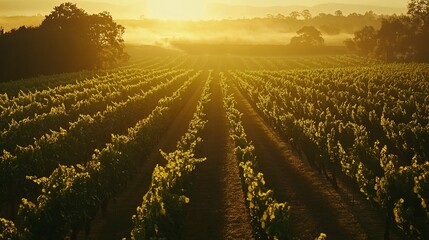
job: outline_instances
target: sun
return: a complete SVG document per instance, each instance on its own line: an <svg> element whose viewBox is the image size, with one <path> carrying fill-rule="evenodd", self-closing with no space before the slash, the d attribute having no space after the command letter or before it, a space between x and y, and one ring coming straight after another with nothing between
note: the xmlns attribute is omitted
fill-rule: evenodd
<svg viewBox="0 0 429 240"><path fill-rule="evenodd" d="M147 7L147 16L151 18L163 19L168 20L175 20L196 19L200 19L204 18L206 10L206 0L149 0Z"/></svg>

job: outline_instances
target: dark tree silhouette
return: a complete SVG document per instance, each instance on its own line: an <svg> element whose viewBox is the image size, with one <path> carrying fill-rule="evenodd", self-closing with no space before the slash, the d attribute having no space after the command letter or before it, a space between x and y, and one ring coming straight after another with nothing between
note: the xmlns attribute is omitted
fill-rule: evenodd
<svg viewBox="0 0 429 240"><path fill-rule="evenodd" d="M323 45L324 43L321 32L314 27L312 26L304 26L304 27L297 31L298 36L293 37L290 42L291 47L292 46L299 46L304 47L308 46L313 47L318 47Z"/></svg>
<svg viewBox="0 0 429 240"><path fill-rule="evenodd" d="M411 30L411 27L409 23L409 18L405 16L400 17L393 17L387 18L382 21L382 25L380 29L377 34L378 40L378 45L376 49L376 54L386 61L413 60L415 53L411 44L413 40L411 36L414 34Z"/></svg>
<svg viewBox="0 0 429 240"><path fill-rule="evenodd" d="M365 26L362 30L355 32L353 40L357 49L361 54L366 55L370 55L374 50L377 44L377 31L371 26Z"/></svg>
<svg viewBox="0 0 429 240"><path fill-rule="evenodd" d="M63 3L55 8L44 20L39 27L22 27L0 35L0 52L2 52L2 57L0 61L0 81L4 81L40 75L100 68L105 68L114 66L119 62L127 59L127 54L123 52L124 46L124 42L122 38L125 28L115 23L109 13L105 12L90 15L72 3Z"/></svg>
<svg viewBox="0 0 429 240"><path fill-rule="evenodd" d="M429 62L429 0L411 0L408 5L408 13L411 18L413 22L413 29L412 29L415 34L414 41L414 46L416 54L415 56L415 60L420 61Z"/></svg>
<svg viewBox="0 0 429 240"><path fill-rule="evenodd" d="M334 14L336 15L334 16L341 17L343 16L343 12L340 10L336 10Z"/></svg>
<svg viewBox="0 0 429 240"><path fill-rule="evenodd" d="M289 16L291 18L295 20L297 20L301 15L298 11L294 11L290 13Z"/></svg>
<svg viewBox="0 0 429 240"><path fill-rule="evenodd" d="M425 23L428 23L429 21L429 14L428 16L429 10L429 0L410 0L408 4L408 14L412 16L412 17L421 21Z"/></svg>
<svg viewBox="0 0 429 240"><path fill-rule="evenodd" d="M305 19L303 20L308 20L312 18L312 16L309 10L307 9L306 9L302 11L301 16Z"/></svg>
<svg viewBox="0 0 429 240"><path fill-rule="evenodd" d="M349 40L344 43L351 49L355 46L356 51L366 55L373 52L375 56L388 61L406 61L429 62L429 0L411 0L408 4L408 15L395 16L386 17L382 19L380 30L376 31L371 27L364 27L362 30L355 32L353 43Z"/></svg>

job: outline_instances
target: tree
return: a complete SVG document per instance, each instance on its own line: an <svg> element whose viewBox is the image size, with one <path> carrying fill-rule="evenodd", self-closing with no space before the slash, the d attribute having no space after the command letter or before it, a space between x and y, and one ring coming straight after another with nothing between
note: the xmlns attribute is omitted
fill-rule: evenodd
<svg viewBox="0 0 429 240"><path fill-rule="evenodd" d="M363 15L366 20L373 20L377 19L377 15L372 11L367 11L367 13L366 11L364 15Z"/></svg>
<svg viewBox="0 0 429 240"><path fill-rule="evenodd" d="M400 17L393 17L387 18L382 20L382 24L380 29L377 34L378 41L378 45L376 51L377 55L387 61L407 60L411 60L414 58L415 52L413 45L415 34L412 30L410 20L407 16L402 16Z"/></svg>
<svg viewBox="0 0 429 240"><path fill-rule="evenodd" d="M304 26L304 27L297 31L298 36L293 37L290 42L290 45L295 46L308 46L315 47L322 46L324 43L321 32L314 27L312 26Z"/></svg>
<svg viewBox="0 0 429 240"><path fill-rule="evenodd" d="M429 0L411 0L408 5L408 16L403 15L399 16L394 15L382 19L380 28L377 32L373 27L366 26L361 30L356 32L353 41L358 52L365 55L374 55L387 61L429 61ZM371 11L365 13L364 17L370 21L378 17ZM348 41L344 43L351 47L352 43Z"/></svg>
<svg viewBox="0 0 429 240"><path fill-rule="evenodd" d="M414 37L413 46L416 52L415 60L429 62L429 43L428 45L429 39L429 0L411 0L408 5L408 14L413 22L413 31L415 35Z"/></svg>
<svg viewBox="0 0 429 240"><path fill-rule="evenodd" d="M127 59L127 55L124 51L124 42L122 38L125 28L115 23L108 12L104 12L97 14L89 14L72 3L64 3L55 7L50 14L46 16L42 23L39 27L22 27L0 35L0 51L3 55L0 59L0 79L3 81L34 76L42 74L50 74L101 68L105 68L114 66L119 62Z"/></svg>
<svg viewBox="0 0 429 240"><path fill-rule="evenodd" d="M293 19L297 20L301 15L298 11L294 11L290 13L289 16Z"/></svg>
<svg viewBox="0 0 429 240"><path fill-rule="evenodd" d="M360 30L355 32L353 40L355 44L357 51L364 55L368 55L372 54L377 44L377 31L371 26L365 26L364 28Z"/></svg>
<svg viewBox="0 0 429 240"><path fill-rule="evenodd" d="M50 14L46 16L39 28L40 33L40 37L51 44L51 50L46 49L44 50L46 58L44 68L46 72L49 72L49 68L55 69L60 72L75 71L82 69L93 69L100 65L97 62L97 47L90 34L91 24L89 16L84 10L77 7L76 4L68 3L64 3L53 8L54 9ZM62 44L55 44L54 41L60 43Z"/></svg>
<svg viewBox="0 0 429 240"><path fill-rule="evenodd" d="M277 19L284 20L286 17L285 16L281 14L277 14L275 18Z"/></svg>
<svg viewBox="0 0 429 240"><path fill-rule="evenodd" d="M378 44L376 51L378 56L388 61L396 61L401 60L425 62L429 62L429 0L410 0L408 4L408 16L393 16L383 19L382 22L381 27L377 34Z"/></svg>
<svg viewBox="0 0 429 240"><path fill-rule="evenodd" d="M309 10L307 9L306 9L302 11L301 16L305 19L303 20L307 20L311 19L312 16Z"/></svg>
<svg viewBox="0 0 429 240"><path fill-rule="evenodd" d="M335 16L339 17L343 16L343 12L340 10L336 10L334 14L335 14Z"/></svg>
<svg viewBox="0 0 429 240"><path fill-rule="evenodd" d="M410 0L410 1L408 4L408 12L407 12L413 19L420 20L422 23L427 24L429 23L429 14L428 16L429 10L429 0Z"/></svg>
<svg viewBox="0 0 429 240"><path fill-rule="evenodd" d="M101 12L103 13L88 15L83 9L79 9L75 4L69 3L65 3L55 7L53 11L46 17L41 26L43 28L49 28L64 33L69 33L74 41L73 45L77 45L76 47L91 53L92 63L87 63L92 65L93 68L98 67L109 67L114 65L121 60L126 59L126 56L123 51L124 47L124 42L122 38L125 28L122 26L114 22L112 16L107 12Z"/></svg>
<svg viewBox="0 0 429 240"><path fill-rule="evenodd" d="M98 63L103 65L100 67L108 67L116 65L120 61L128 59L128 55L125 54L123 50L124 48L124 41L122 38L122 36L125 31L124 27L114 22L112 16L107 12L104 12L90 16L91 24L90 32L91 34L91 39L94 43L96 47L98 53L97 57Z"/></svg>
<svg viewBox="0 0 429 240"><path fill-rule="evenodd" d="M59 29L68 28L73 24L81 22L82 23L84 19L88 16L86 12L82 9L78 8L77 5L69 2L67 2L55 7L53 11L48 15L45 18L42 23L42 26L47 26L54 27Z"/></svg>

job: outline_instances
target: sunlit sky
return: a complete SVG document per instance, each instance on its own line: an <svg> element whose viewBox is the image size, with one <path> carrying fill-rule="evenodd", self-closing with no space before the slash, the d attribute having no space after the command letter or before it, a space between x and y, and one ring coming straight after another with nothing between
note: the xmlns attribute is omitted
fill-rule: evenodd
<svg viewBox="0 0 429 240"><path fill-rule="evenodd" d="M56 5L62 2L69 1L74 2L90 12L99 12L105 10L110 11L114 17L125 18L137 18L142 15L150 18L169 19L195 19L206 18L207 8L212 3L223 3L233 5L260 6L289 6L294 5L307 6L311 6L328 3L358 4L396 8L405 8L408 0L73 0L6 0L0 0L0 15L26 15L47 14Z"/></svg>
<svg viewBox="0 0 429 240"><path fill-rule="evenodd" d="M248 5L262 6L283 5L311 5L327 3L342 3L365 4L394 7L399 7L403 6L408 1L404 0L216 0L160 0L160 1L173 3L178 2L191 2L195 3L204 2L216 2L233 4ZM91 0L97 2L119 3L123 3L144 2L148 0ZM15 0L18 1L27 1L25 0ZM84 0L87 1L92 1L90 0Z"/></svg>

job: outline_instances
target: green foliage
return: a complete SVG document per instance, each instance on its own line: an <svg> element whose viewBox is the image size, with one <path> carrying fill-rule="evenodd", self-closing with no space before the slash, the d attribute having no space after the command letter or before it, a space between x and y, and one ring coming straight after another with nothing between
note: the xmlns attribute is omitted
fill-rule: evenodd
<svg viewBox="0 0 429 240"><path fill-rule="evenodd" d="M23 239L12 221L7 220L3 218L0 218L0 240L17 239Z"/></svg>
<svg viewBox="0 0 429 240"><path fill-rule="evenodd" d="M364 55L374 55L386 61L408 61L429 62L428 58L429 48L427 43L429 40L429 2L426 0L411 0L408 4L408 15L382 17L380 29L375 30L373 26L365 26L360 30L355 32L353 41L349 40L345 41L346 46L352 50L357 50L360 53ZM352 47L356 45L355 49Z"/></svg>
<svg viewBox="0 0 429 240"><path fill-rule="evenodd" d="M361 192L372 202L385 209L389 219L395 220L396 224L405 234L414 239L425 239L428 235L429 218L427 205L428 201L428 147L429 137L427 100L429 85L425 80L428 76L427 66L422 64L398 65L382 65L371 68L363 68L286 71L280 72L246 72L230 71L229 75L254 103L272 126L291 141L292 146L299 152L305 155L309 161L322 170L330 165L333 172L338 168L347 176L352 179Z"/></svg>
<svg viewBox="0 0 429 240"><path fill-rule="evenodd" d="M421 21L426 24L429 23L429 15L428 17L429 9L429 1L427 0L410 0L408 4L408 14L417 19Z"/></svg>
<svg viewBox="0 0 429 240"><path fill-rule="evenodd" d="M297 32L298 36L292 38L290 42L291 47L292 46L309 47L318 47L323 45L324 43L321 32L314 27L312 26L305 26L298 30Z"/></svg>
<svg viewBox="0 0 429 240"><path fill-rule="evenodd" d="M63 239L68 235L70 230L80 229L90 221L97 211L101 200L98 196L97 191L99 188L97 183L90 181L93 180L87 171L82 173L80 169L73 167L60 166L53 172L49 178L42 178L33 180L42 186L42 193L38 196L36 205L24 198L20 210L20 215L24 216L27 228L29 238Z"/></svg>
<svg viewBox="0 0 429 240"><path fill-rule="evenodd" d="M327 240L328 238L326 234L324 233L320 233L320 235L316 238L314 239L317 240Z"/></svg>
<svg viewBox="0 0 429 240"><path fill-rule="evenodd" d="M278 203L274 198L272 190L266 188L263 174L257 171L257 164L256 157L254 153L255 148L250 141L248 141L241 122L241 118L242 114L235 107L235 101L233 96L229 94L229 90L228 86L225 82L225 76L221 75L222 80L221 84L224 97L223 100L230 126L230 136L236 146L234 151L239 165L247 207L248 207L256 235L264 239L288 239L292 237L289 231L289 224L290 206L286 203Z"/></svg>
<svg viewBox="0 0 429 240"><path fill-rule="evenodd" d="M133 216L134 227L131 233L133 239L173 239L179 237L178 233L181 225L181 221L184 214L184 207L190 200L180 191L183 186L183 182L187 175L194 170L195 164L205 159L196 159L190 151L184 152L178 150L169 154L162 153L168 162L166 167L157 166L153 172L151 185L148 192L144 195L142 205L137 208L137 214Z"/></svg>
<svg viewBox="0 0 429 240"><path fill-rule="evenodd" d="M134 127L128 129L128 135L113 135L111 143L107 144L102 150L95 150L91 160L82 165L70 166L58 166L49 177L36 178L32 177L33 181L41 185L42 190L35 203L24 198L19 213L24 220L26 238L63 239L67 237L75 237L78 231L89 225L102 203L113 197L124 188L129 177L133 175L135 167L148 153L158 141L157 136L162 133L175 109L180 108L184 94L189 91L191 85L200 74L196 72L195 76L190 76L181 87L174 91L172 95L161 99L151 114L137 123Z"/></svg>
<svg viewBox="0 0 429 240"><path fill-rule="evenodd" d="M360 30L356 32L355 32L353 40L356 46L359 50L361 54L366 55L371 55L373 52L377 44L377 31L371 26L366 26Z"/></svg>
<svg viewBox="0 0 429 240"><path fill-rule="evenodd" d="M125 28L114 21L110 13L106 12L95 14L89 14L72 3L68 2L55 7L51 13L47 15L40 26L36 27L28 27L23 26L0 36L0 48L5 60L1 61L1 81L14 80L24 77L31 77L43 74L47 74L104 68L116 66L121 62L128 60L129 56L124 51L125 46L122 36L125 32Z"/></svg>
<svg viewBox="0 0 429 240"><path fill-rule="evenodd" d="M1 201L16 201L27 194L26 189L34 189L33 184L25 180L25 176L48 176L60 164L70 165L79 163L84 164L89 161L96 148L102 148L105 143L111 140L111 134L125 131L127 126L131 126L137 122L139 117L146 116L152 106L156 106L159 97L173 91L189 78L190 71L156 72L146 72L147 81L142 81L145 85L138 82L132 87L120 87L124 82L120 81L114 84L108 84L102 81L97 82L98 79L92 79L81 86L94 87L97 91L101 91L103 84L119 100L108 105L107 101L115 99L106 97L103 111L99 112L100 106L97 104L98 100L81 100L74 105L66 104L71 108L65 109L64 103L73 98L90 97L92 90L80 97L79 90L70 86L65 88L71 91L66 98L57 95L64 90L60 90L55 95L51 91L40 93L43 97L36 93L27 95L19 100L25 102L35 98L49 102L43 104L43 109L51 108L50 113L43 113L40 119L36 113L33 119L26 118L22 121L12 123L1 135L0 142L8 142L4 147L14 146L13 154L5 151L0 158L0 169L5 180L0 182L0 189L5 199L0 198ZM158 132L160 126L157 122L164 111L160 106L147 121L153 121L151 130L153 132ZM75 110L76 121L68 123L67 118L71 115L70 109L77 105L88 109L94 115L79 115L83 109L79 107ZM26 138L32 139L39 130L43 135L25 147L17 147L20 143L24 143ZM68 125L67 129L52 130L53 125L48 118L55 122L61 122ZM136 93L132 96L126 94L127 90L134 87L138 88L131 91ZM60 104L60 114L55 107L55 104ZM149 90L142 92L141 86L146 86ZM130 74L135 74L140 71L130 71ZM26 132L27 137L18 133L22 132ZM168 80L167 78L177 73L175 76ZM136 136L144 139L146 135ZM38 128L38 124L47 126ZM145 131L141 134L153 134ZM167 79L160 81L159 77ZM15 103L9 103L13 108ZM132 111L136 114L126 114ZM46 134L46 128L51 130ZM12 102L18 100L13 98ZM170 101L176 98L169 98ZM64 119L65 115L69 116Z"/></svg>
<svg viewBox="0 0 429 240"><path fill-rule="evenodd" d="M168 154L160 150L162 156L167 162L165 167L157 165L153 171L151 184L147 193L143 196L143 200L141 206L137 207L137 212L132 218L134 224L131 234L131 239L175 239L180 237L180 230L183 220L185 206L191 200L183 194L186 187L189 176L195 169L196 165L206 160L205 158L199 158L195 157L196 150L202 142L200 136L208 120L203 120L205 116L205 108L210 99L210 92L211 72L205 84L202 95L197 105L196 110L190 123L187 131L177 143L177 150Z"/></svg>

